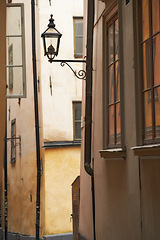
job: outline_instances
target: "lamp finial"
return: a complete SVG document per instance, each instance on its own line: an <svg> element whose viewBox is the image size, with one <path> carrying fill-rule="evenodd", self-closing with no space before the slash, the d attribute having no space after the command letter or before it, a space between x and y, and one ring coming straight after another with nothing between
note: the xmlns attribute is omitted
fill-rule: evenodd
<svg viewBox="0 0 160 240"><path fill-rule="evenodd" d="M53 16L53 14L50 15L51 19L50 17L48 27L54 28L55 26Z"/></svg>

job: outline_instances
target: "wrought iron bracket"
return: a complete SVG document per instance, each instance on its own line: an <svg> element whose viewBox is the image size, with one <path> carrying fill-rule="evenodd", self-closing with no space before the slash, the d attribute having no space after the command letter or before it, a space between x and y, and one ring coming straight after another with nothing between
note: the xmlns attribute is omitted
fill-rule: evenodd
<svg viewBox="0 0 160 240"><path fill-rule="evenodd" d="M86 71L84 70L79 70L78 73L75 71L73 69L70 65L69 63L86 63L86 60L57 60L49 59L49 61L50 63L55 62L59 62L62 67L64 67L65 64L69 67L76 77L81 80L86 80Z"/></svg>
<svg viewBox="0 0 160 240"><path fill-rule="evenodd" d="M7 141L11 141L15 139L16 140L17 140L19 141L15 143L15 146L19 146L19 155L21 158L21 136L19 135L18 137L6 138Z"/></svg>

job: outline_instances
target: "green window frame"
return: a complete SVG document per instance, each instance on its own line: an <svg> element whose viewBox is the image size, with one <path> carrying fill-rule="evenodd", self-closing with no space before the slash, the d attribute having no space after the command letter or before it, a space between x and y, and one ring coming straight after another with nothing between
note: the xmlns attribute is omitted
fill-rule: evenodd
<svg viewBox="0 0 160 240"><path fill-rule="evenodd" d="M83 17L75 17L73 18L74 32L74 57L77 58L82 58L83 56Z"/></svg>
<svg viewBox="0 0 160 240"><path fill-rule="evenodd" d="M82 105L80 101L75 101L77 102L73 102L73 132L74 140L76 141L81 140L81 105Z"/></svg>

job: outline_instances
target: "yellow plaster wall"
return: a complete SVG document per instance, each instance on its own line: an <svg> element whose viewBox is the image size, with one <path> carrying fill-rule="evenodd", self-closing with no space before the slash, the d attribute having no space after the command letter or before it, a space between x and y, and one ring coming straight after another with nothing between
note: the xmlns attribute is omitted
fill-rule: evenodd
<svg viewBox="0 0 160 240"><path fill-rule="evenodd" d="M46 149L45 152L45 214L46 228L45 235L62 233L71 232L72 230L72 220L70 223L70 216L72 212L72 199L71 184L79 174L80 164L80 147L65 147L67 148Z"/></svg>

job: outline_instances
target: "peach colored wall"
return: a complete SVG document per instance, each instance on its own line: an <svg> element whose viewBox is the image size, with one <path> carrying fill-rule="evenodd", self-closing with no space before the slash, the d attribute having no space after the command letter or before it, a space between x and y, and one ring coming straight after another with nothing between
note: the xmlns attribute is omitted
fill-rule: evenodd
<svg viewBox="0 0 160 240"><path fill-rule="evenodd" d="M2 223L4 220L4 213L3 211L4 207L3 203L2 194L4 189L3 188L4 181L3 180L3 170L4 152L4 148L5 128L5 122L6 102L5 98L6 92L6 74L5 67L6 61L5 54L5 50L6 40L5 42L6 28L5 22L6 16L6 4L5 0L1 0L3 1L0 1L0 33L1 31L0 46L1 57L0 60L0 119L1 117L0 122L0 204L2 212L1 211L2 217Z"/></svg>
<svg viewBox="0 0 160 240"><path fill-rule="evenodd" d="M36 203L37 167L35 130L34 96L33 89L33 79L32 56L32 36L31 13L31 2L27 0L19 1L20 0L15 0L11 3L24 3L24 15L25 37L25 53L26 75L26 79L27 97L22 99L18 105L18 99L7 99L7 121L8 127L6 136L11 137L11 120L16 118L16 136L21 136L21 151L18 144L16 148L16 162L11 164L11 144L9 140L7 144L8 148L8 231L31 235L35 235L36 231L35 229L36 225ZM41 197L40 220L40 236L42 236L45 228L44 211L44 173L41 179ZM42 131L41 102L41 85L40 87L40 91L38 95L39 99L39 108L40 130L40 146L42 146L43 136ZM37 42L37 77L40 77L39 52L39 48L38 44L39 40L39 32L37 29L36 35L38 39ZM36 23L38 27L38 6L35 5L36 19ZM41 162L43 166L43 151L41 150Z"/></svg>
<svg viewBox="0 0 160 240"><path fill-rule="evenodd" d="M159 235L159 231L158 224L160 221L159 213L160 209L159 198L160 200L160 193L158 189L160 182L160 178L159 174L160 168L160 163L158 159L139 160L131 148L137 145L136 138L136 111L134 59L134 46L133 23L133 1L131 0L126 6L126 1L119 1L122 5L122 19L123 53L123 57L120 61L124 61L123 73L124 91L124 110L123 108L125 130L126 160L107 160L100 157L99 151L103 149L103 100L102 96L103 90L103 18L105 12L103 12L105 6L101 1L96 1L96 15L94 31L94 37L93 90L93 123L92 146L92 158L94 158L95 193L96 239L104 240L109 239L129 240L152 239L158 239ZM84 137L84 130L82 130L82 153L80 190L81 188L80 219L80 223L79 232L89 240L93 239L92 217L91 186L89 176L86 175L83 165ZM114 1L106 1L106 9L108 9ZM142 184L142 191L140 194L140 180ZM141 218L143 223L141 233ZM84 101L85 94L82 96ZM139 179L139 172L141 176ZM84 115L84 110L82 114Z"/></svg>

